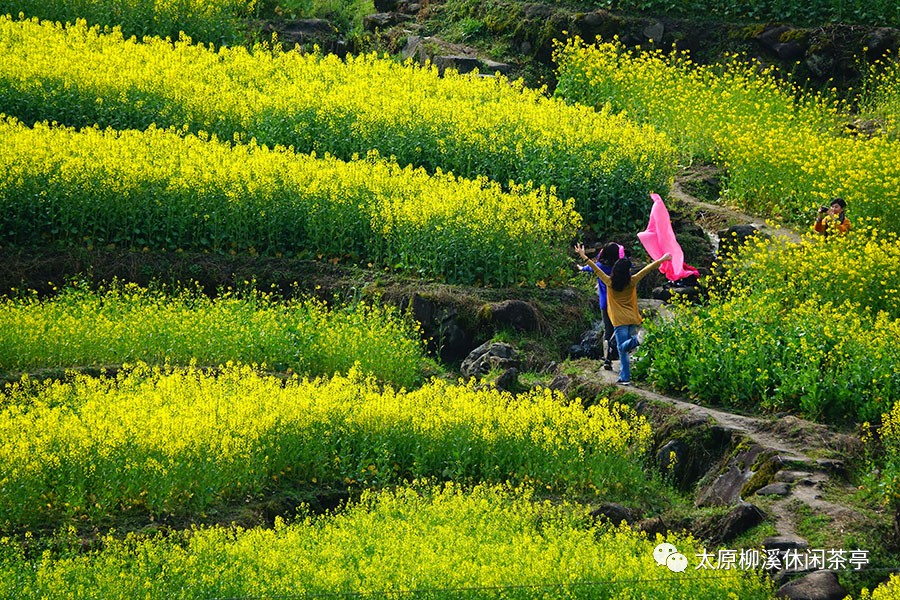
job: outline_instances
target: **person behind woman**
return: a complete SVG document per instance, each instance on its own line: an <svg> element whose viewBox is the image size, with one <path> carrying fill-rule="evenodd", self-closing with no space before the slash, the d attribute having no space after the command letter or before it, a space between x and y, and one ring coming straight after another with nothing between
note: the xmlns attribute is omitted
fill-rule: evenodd
<svg viewBox="0 0 900 600"><path fill-rule="evenodd" d="M604 332L603 339L606 349L604 361L604 368L612 371L612 360L619 359L617 345L614 340L614 327L609 317L606 285L598 277L597 284L599 304L604 326ZM609 242L598 253L596 262L598 267L607 275L611 274L613 266L617 260L624 257L624 248L617 243ZM590 264L580 268L581 271L594 271Z"/></svg>
<svg viewBox="0 0 900 600"><path fill-rule="evenodd" d="M607 308L614 330L621 366L617 383L630 386L630 353L641 343L636 334L642 321L637 300L637 284L647 275L666 261L671 259L671 254L665 254L633 275L631 273L631 261L626 258L619 258L613 266L611 274L607 275L596 263L585 255L583 244L576 244L575 249L577 254L591 266L597 276L607 287Z"/></svg>

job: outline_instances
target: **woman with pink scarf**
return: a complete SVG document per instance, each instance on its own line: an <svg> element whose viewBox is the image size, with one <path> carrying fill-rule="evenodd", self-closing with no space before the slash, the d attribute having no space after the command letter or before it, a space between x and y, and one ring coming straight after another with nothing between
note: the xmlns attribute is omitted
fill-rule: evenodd
<svg viewBox="0 0 900 600"><path fill-rule="evenodd" d="M636 286L643 278L662 264L673 257L668 252L633 275L631 273L631 261L627 258L621 258L614 264L611 275L607 275L595 262L586 256L583 244L576 244L575 249L580 258L588 263L596 275L607 287L607 308L614 330L621 365L617 383L621 385L630 385L630 354L640 343L637 332L642 320L638 307Z"/></svg>

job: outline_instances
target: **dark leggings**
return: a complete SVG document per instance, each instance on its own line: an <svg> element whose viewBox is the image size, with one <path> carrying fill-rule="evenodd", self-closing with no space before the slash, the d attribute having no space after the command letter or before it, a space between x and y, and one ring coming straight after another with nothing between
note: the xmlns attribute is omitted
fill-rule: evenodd
<svg viewBox="0 0 900 600"><path fill-rule="evenodd" d="M606 361L617 360L619 357L614 332L614 327L609 317L607 309L603 308L601 310L603 320L604 330L603 340L607 342L605 359Z"/></svg>

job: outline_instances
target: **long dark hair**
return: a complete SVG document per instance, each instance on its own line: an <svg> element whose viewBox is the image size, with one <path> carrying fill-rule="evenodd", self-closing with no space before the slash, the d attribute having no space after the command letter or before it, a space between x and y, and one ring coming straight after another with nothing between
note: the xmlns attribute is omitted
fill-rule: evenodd
<svg viewBox="0 0 900 600"><path fill-rule="evenodd" d="M611 286L615 291L622 291L631 283L631 261L627 258L622 258L617 260L613 266L611 276L610 274Z"/></svg>
<svg viewBox="0 0 900 600"><path fill-rule="evenodd" d="M609 242L603 247L598 255L598 261L608 267L612 267L620 257L620 246L614 242Z"/></svg>

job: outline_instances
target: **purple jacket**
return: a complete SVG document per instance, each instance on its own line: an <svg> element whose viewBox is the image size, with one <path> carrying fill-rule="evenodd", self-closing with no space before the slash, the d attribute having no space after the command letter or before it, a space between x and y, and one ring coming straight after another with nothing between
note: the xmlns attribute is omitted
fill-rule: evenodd
<svg viewBox="0 0 900 600"><path fill-rule="evenodd" d="M598 277L597 282L599 305L601 310L606 310L607 306L607 287ZM599 262L595 262L601 270L608 275L611 275L612 269L613 268ZM580 267L580 271L585 272L593 272L589 264L584 266Z"/></svg>

